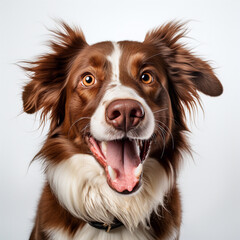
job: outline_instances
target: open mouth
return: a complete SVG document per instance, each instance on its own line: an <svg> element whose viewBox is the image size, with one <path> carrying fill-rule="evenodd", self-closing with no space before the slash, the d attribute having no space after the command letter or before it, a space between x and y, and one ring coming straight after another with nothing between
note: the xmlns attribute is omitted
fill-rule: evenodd
<svg viewBox="0 0 240 240"><path fill-rule="evenodd" d="M144 140L124 138L119 140L107 141L98 141L91 136L87 136L86 140L91 151L97 161L101 164L105 171L107 178L108 185L117 192L125 194L131 193L135 191L139 188L142 174L143 162L147 156L150 148L151 140Z"/></svg>

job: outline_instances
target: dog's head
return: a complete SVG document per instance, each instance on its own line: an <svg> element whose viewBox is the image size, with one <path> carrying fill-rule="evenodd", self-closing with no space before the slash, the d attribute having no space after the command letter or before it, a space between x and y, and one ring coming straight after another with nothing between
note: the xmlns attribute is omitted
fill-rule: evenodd
<svg viewBox="0 0 240 240"><path fill-rule="evenodd" d="M171 22L147 34L143 42L124 41L118 42L102 42L92 45L88 45L81 31L77 29L72 29L64 23L64 32L56 32L59 41L51 43L52 52L44 55L25 68L30 74L32 81L24 87L23 96L24 111L28 113L34 113L41 109L43 120L49 114L51 122L48 140L50 142L61 138L68 142L68 153L78 151L82 153L92 154L104 169L110 187L120 193L131 193L140 186L143 162L149 154L153 156L168 168L176 169L177 164L171 156L172 148L177 151L184 146L181 132L186 130L184 119L184 106L190 108L198 98L197 90L211 96L219 96L222 92L222 85L214 74L208 63L194 56L178 41L184 35L181 24ZM55 153L45 149L45 155L54 161L60 161L65 158L66 153L59 154L57 159L52 157Z"/></svg>

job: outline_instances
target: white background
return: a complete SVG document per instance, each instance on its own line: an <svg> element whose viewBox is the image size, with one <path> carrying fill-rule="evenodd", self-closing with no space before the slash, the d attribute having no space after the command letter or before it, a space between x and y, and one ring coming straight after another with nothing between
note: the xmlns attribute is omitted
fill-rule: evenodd
<svg viewBox="0 0 240 240"><path fill-rule="evenodd" d="M192 132L189 138L194 149L193 160L187 155L179 183L182 194L183 206L183 221L181 235L181 240L236 240L240 239L240 144L239 138L240 110L239 102L240 88L240 2L228 0L201 1L142 1L105 1L66 1L0 0L0 81L1 85L0 118L0 155L0 240L23 240L28 239L37 203L44 178L42 174L40 164L35 163L28 169L29 162L39 149L47 131L38 129L38 118L26 114L22 114L21 89L27 78L15 63L22 60L30 60L47 50L45 43L49 38L49 33L46 28L52 28L56 25L53 19L62 19L68 23L81 26L89 43L107 40L135 40L142 41L147 31L169 20L192 20L188 25L190 31L185 41L193 48L197 54L205 59L209 59L224 87L224 93L221 97L213 98L201 95L205 112L199 110L194 123L189 122Z"/></svg>

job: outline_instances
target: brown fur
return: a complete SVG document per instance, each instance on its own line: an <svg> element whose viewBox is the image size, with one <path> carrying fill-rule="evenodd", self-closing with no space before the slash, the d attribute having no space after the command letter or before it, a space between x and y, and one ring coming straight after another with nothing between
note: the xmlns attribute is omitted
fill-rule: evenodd
<svg viewBox="0 0 240 240"><path fill-rule="evenodd" d="M198 90L210 96L219 96L222 92L222 87L208 63L196 57L178 41L184 36L183 25L171 22L148 33L143 43L124 41L119 43L123 53L120 64L120 79L123 84L136 90L140 96L144 98L154 113L157 126L154 135L154 141L149 155L160 162L170 176L172 167L174 174L174 186L165 198L165 208L159 205L159 215L152 213L150 222L153 236L160 240L167 236L172 228L180 229L181 221L181 206L179 193L176 184L176 180L183 151L189 151L189 147L184 135L188 129L186 125L184 107L191 110L199 100ZM56 164L69 158L76 153L90 153L84 138L85 133L89 132L89 119L77 120L82 117L91 117L108 85L111 68L106 57L112 50L112 44L108 42L99 43L91 46L87 44L81 31L77 29L71 29L68 25L63 24L64 31L55 32L57 40L50 43L52 52L39 57L35 62L29 62L24 68L32 80L23 89L23 101L24 111L28 113L34 113L41 110L41 119L44 123L48 115L51 123L48 136L42 148L36 157L40 157L45 161L50 161ZM61 206L53 194L47 182L39 203L35 224L30 239L31 240L49 239L44 234L44 230L50 227L61 227L68 231L71 236L86 223L82 220L77 219ZM89 89L79 88L79 76L87 72L91 72L99 79L96 86ZM157 80L149 86L143 86L138 80L139 74L145 71L151 71ZM159 128L164 129L165 139L159 132ZM157 112L162 109L168 109L165 111Z"/></svg>

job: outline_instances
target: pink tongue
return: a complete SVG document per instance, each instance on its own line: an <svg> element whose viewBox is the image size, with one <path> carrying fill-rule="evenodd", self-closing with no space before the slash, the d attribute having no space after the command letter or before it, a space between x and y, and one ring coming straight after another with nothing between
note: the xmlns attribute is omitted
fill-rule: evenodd
<svg viewBox="0 0 240 240"><path fill-rule="evenodd" d="M116 172L117 176L115 180L109 179L111 182L112 187L116 189L118 192L122 192L125 190L132 191L135 186L139 181L139 178L136 177L134 173L135 170L141 162L137 152L137 146L135 142L127 139L125 140L116 140L107 142L106 157L107 165L112 167Z"/></svg>

